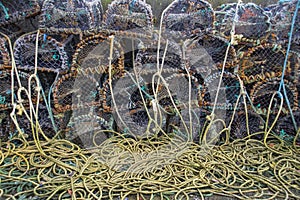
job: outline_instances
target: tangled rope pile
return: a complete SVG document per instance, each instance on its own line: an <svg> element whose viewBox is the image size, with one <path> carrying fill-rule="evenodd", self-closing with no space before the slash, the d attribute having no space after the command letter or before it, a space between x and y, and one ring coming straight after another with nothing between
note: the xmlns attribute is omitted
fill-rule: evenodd
<svg viewBox="0 0 300 200"><path fill-rule="evenodd" d="M204 198L216 194L244 199L296 199L300 197L299 190L300 163L299 146L288 146L280 139L270 136L264 142L248 138L236 140L233 142L216 147L202 146L192 143L184 143L178 138L171 138L172 142L178 145L170 148L170 138L157 138L152 140L138 141L129 138L115 137L109 139L94 149L85 150L66 140L57 140L28 142L20 140L14 140L1 144L0 159L1 194L8 199L114 199L119 198L124 199L128 197L137 195L139 199L192 199L197 196ZM172 159L168 156L172 152Z"/></svg>
<svg viewBox="0 0 300 200"><path fill-rule="evenodd" d="M25 18L40 15L39 29L20 36L21 32L13 30L14 26L25 19L20 16L20 11L8 9L11 4L0 2L0 11L4 12L5 23L0 20L1 31L8 25L12 34L0 34L0 196L9 199L138 199L204 199L213 195L226 196L239 199L300 199L300 168L299 73L300 57L299 46L299 14L300 0L296 0L272 7L270 13L252 3L245 4L241 2L220 6L215 12L208 2L201 0L176 0L165 9L162 15L159 32L153 31L153 18L151 8L144 0L114 0L104 15L100 0L46 0L40 7L36 1L30 1L24 8Z"/></svg>

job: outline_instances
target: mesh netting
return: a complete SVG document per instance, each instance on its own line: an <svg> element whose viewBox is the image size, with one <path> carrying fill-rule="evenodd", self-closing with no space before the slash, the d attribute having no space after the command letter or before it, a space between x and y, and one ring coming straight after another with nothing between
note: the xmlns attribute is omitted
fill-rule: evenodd
<svg viewBox="0 0 300 200"><path fill-rule="evenodd" d="M294 130L295 128L292 117L289 114L288 116L282 117L282 118L278 120L276 130L277 135L283 140L292 143L296 135ZM300 115L299 111L293 113L294 116L296 121L296 126L299 130L300 124ZM298 137L297 141L300 142Z"/></svg>
<svg viewBox="0 0 300 200"><path fill-rule="evenodd" d="M206 32L213 28L214 18L214 12L211 6L208 2L200 0L187 0L183 1L181 0L177 0L172 2L171 6L166 10L163 20L163 25L167 33L180 33L180 36L191 37L191 34Z"/></svg>
<svg viewBox="0 0 300 200"><path fill-rule="evenodd" d="M138 31L136 32L150 31L153 27L152 21L153 19L151 7L143 0L115 0L109 5L105 15L105 27L108 29L124 31Z"/></svg>
<svg viewBox="0 0 300 200"><path fill-rule="evenodd" d="M41 17L40 24L40 29L48 33L58 33L77 34L83 31L100 27L102 24L102 16L103 14L101 0L89 0L85 1L81 0L46 0L43 4Z"/></svg>
<svg viewBox="0 0 300 200"><path fill-rule="evenodd" d="M268 111L273 95L277 92L280 85L280 78L272 78L267 81L264 81L256 83L252 89L250 93L251 98L253 105L256 109L256 112L263 115L267 115ZM290 105L293 110L298 109L298 94L297 89L295 84L289 81L285 80L285 86L287 93L288 100L290 104ZM271 113L273 114L277 114L279 110L280 106L281 100L283 101L282 113L287 114L289 113L289 109L287 104L283 98L284 97L278 96L280 95L275 95L275 97L272 103L271 109Z"/></svg>
<svg viewBox="0 0 300 200"><path fill-rule="evenodd" d="M213 65L214 67L223 68L224 60L226 56L225 68L229 69L233 69L237 65L236 53L235 49L231 46L229 50L227 57L226 54L229 42L224 38L217 35L213 35L209 34L210 35L203 35L200 37L195 39L192 43L187 46L187 57L189 58L189 62L191 62L191 70L198 73L207 72L210 70L213 70Z"/></svg>
<svg viewBox="0 0 300 200"><path fill-rule="evenodd" d="M294 13L295 13L296 5L298 1L296 0L295 0L287 2L281 3L273 7L270 12L271 12L271 18L273 22L273 25L272 30L277 36L279 41L286 41L288 40L293 19ZM298 16L294 24L293 39L292 37L293 42L299 45L300 35L300 17L299 19L300 10L298 10Z"/></svg>
<svg viewBox="0 0 300 200"><path fill-rule="evenodd" d="M232 123L230 127L230 136L232 140L244 138L251 135L254 135L262 131L263 131L264 125L265 124L262 118L258 114L254 113L256 112L248 111L246 115L245 111L240 111L235 114L235 115ZM253 138L257 138L261 139L261 135L258 135Z"/></svg>
<svg viewBox="0 0 300 200"><path fill-rule="evenodd" d="M72 66L72 70L78 71L80 73L87 74L91 74L101 76L103 74L108 73L108 69L110 48L110 42L107 36L101 35L103 34L99 34L94 36L89 37L79 43L75 52L73 56ZM118 76L117 75L121 73L124 67L124 53L119 43L116 40L114 44L113 57L113 62L112 60L113 65L114 75Z"/></svg>
<svg viewBox="0 0 300 200"><path fill-rule="evenodd" d="M258 81L264 81L270 78L279 77L282 75L283 68L285 63L286 51L279 46L275 44L264 44L259 46L248 49L240 60L239 73L245 84L246 84ZM285 77L291 80L296 80L298 75L297 75L299 67L299 57L297 53L290 52L288 56L287 68L285 72Z"/></svg>
<svg viewBox="0 0 300 200"><path fill-rule="evenodd" d="M78 74L74 72L69 74L63 75L55 84L53 92L54 105L55 111L61 113L75 109L80 108L84 108L86 107L100 105L99 96L99 83L92 76L86 75Z"/></svg>
<svg viewBox="0 0 300 200"><path fill-rule="evenodd" d="M94 134L102 130L107 130L112 129L111 125L108 120L110 119L109 115L103 115L98 107L91 106L91 107L84 109L78 109L74 110L65 130L65 137L66 139L75 143L81 146L85 146L87 148L97 145L99 145L107 139L108 139L109 135L104 133L96 136Z"/></svg>
<svg viewBox="0 0 300 200"><path fill-rule="evenodd" d="M204 80L204 84L201 89L201 93L202 95L200 103L202 106L208 110L211 110L215 104L217 109L223 110L226 111L232 111L236 108L236 109L241 110L245 107L244 106L241 102L241 96L240 98L241 88L241 84L237 76L238 75L233 74L229 72L225 72L222 77L222 84L220 88L219 87L220 95L217 104L215 102L215 96L218 89L216 87L221 77L221 72L217 71L212 71Z"/></svg>
<svg viewBox="0 0 300 200"><path fill-rule="evenodd" d="M62 72L68 70L67 59L67 55L63 48L61 44L54 39L49 36L43 35L39 35L39 43L37 51L37 57L38 69L42 71L57 72ZM15 60L17 68L27 70L33 70L35 66L36 44L36 34L26 35L21 37L17 40L15 44L14 51Z"/></svg>
<svg viewBox="0 0 300 200"><path fill-rule="evenodd" d="M36 33L23 28L27 18L36 26L35 18L24 13L25 20L0 23L0 29L12 39L18 37L12 53L10 43L3 35L0 40L0 198L17 199L91 199L224 199L224 197L240 199L300 199L299 176L300 131L299 110L300 95L298 18L291 18L300 4L292 1L268 7L266 12L259 6L252 3L245 4L240 1L218 8L216 24L211 4L201 0L175 0L165 12L162 26L164 30L152 31L153 15L150 7L144 0L116 0L111 3L102 22L102 6L99 0L48 0L38 3L43 5L41 20L41 35L37 38L39 44L36 49ZM7 9L9 3L1 3L0 12ZM293 38L289 38L291 25L295 25ZM272 18L273 30L269 35L270 23L268 15Z"/></svg>
<svg viewBox="0 0 300 200"><path fill-rule="evenodd" d="M233 21L235 23L235 31L234 29L236 35L242 35L242 37L249 39L259 39L266 36L270 29L270 19L268 15L262 8L257 5L252 3L242 4L238 6L237 18L235 22L235 17L237 3L233 3L231 4L225 4L219 7L216 12L216 20L217 18L216 29L218 30L226 36L230 37Z"/></svg>
<svg viewBox="0 0 300 200"><path fill-rule="evenodd" d="M12 24L4 25L0 27L0 31L5 34L13 41L14 41L24 33L21 27L15 23Z"/></svg>
<svg viewBox="0 0 300 200"><path fill-rule="evenodd" d="M40 8L36 0L6 0L0 2L0 26L1 26L13 23L19 21L23 20L27 17L37 14L40 10Z"/></svg>

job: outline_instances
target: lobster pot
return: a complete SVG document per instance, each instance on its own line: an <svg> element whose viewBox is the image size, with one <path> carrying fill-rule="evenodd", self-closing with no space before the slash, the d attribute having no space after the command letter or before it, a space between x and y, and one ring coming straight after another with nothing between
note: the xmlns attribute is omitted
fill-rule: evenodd
<svg viewBox="0 0 300 200"><path fill-rule="evenodd" d="M125 31L140 32L138 33L150 32L153 28L153 16L151 6L142 0L115 0L109 5L104 17L105 24L105 28L110 30Z"/></svg>
<svg viewBox="0 0 300 200"><path fill-rule="evenodd" d="M89 75L83 74L79 74L75 72L71 72L73 73L66 74L61 77L56 81L53 90L54 113L64 113L68 111L73 111L71 110L82 108L87 108L91 106L100 106L100 98L99 100L100 91L99 93L100 88L98 83L96 79Z"/></svg>
<svg viewBox="0 0 300 200"><path fill-rule="evenodd" d="M161 67L162 62L166 65L165 69L167 70L171 68L176 70L183 69L182 50L181 52L180 46L176 43L171 41L167 43L165 42L161 42L160 46L159 55L159 59L158 57L157 50L158 52L157 46L158 44L156 40L155 42L145 43L143 48L139 49L139 50L136 57L136 67L140 69L148 69L153 71L157 70L157 60L159 60L159 66Z"/></svg>
<svg viewBox="0 0 300 200"><path fill-rule="evenodd" d="M234 29L236 35L240 35L240 39L247 39L252 40L250 39L256 40L264 38L267 36L270 29L270 18L268 14L259 6L253 3L242 4L238 5L238 9L236 3L232 3L230 4L225 4L219 7L216 11L216 29L227 37L229 38L231 35L231 30L234 23L235 25L235 31ZM237 7L237 13L235 12ZM237 19L235 22L235 18Z"/></svg>
<svg viewBox="0 0 300 200"><path fill-rule="evenodd" d="M32 16L37 15L40 10L40 6L36 0L7 0L3 1L0 1L0 8L1 6L0 13L0 27L6 25L14 23L20 21L24 20L24 19Z"/></svg>
<svg viewBox="0 0 300 200"><path fill-rule="evenodd" d="M200 33L207 32L213 28L214 20L215 15L211 5L206 1L199 0L195 1L187 0L181 1L183 0L177 0L173 1L163 17L163 26L166 33L170 33L174 35L178 34L178 36L190 37L192 35L196 35Z"/></svg>
<svg viewBox="0 0 300 200"><path fill-rule="evenodd" d="M256 82L265 81L268 79L277 77L277 78L281 77L284 69L284 65L286 54L286 50L280 48L280 46L272 44L263 44L249 49L245 52L240 60L239 69L239 74L245 85L250 84ZM298 77L299 75L298 71L300 62L299 61L299 55L291 51L288 56L287 64L286 69L284 72L285 78L293 82L298 81Z"/></svg>
<svg viewBox="0 0 300 200"><path fill-rule="evenodd" d="M41 71L62 73L68 70L68 66L67 61L68 57L62 45L52 37L44 35L39 35L38 42L38 46L36 49L36 34L31 34L29 35L25 35L21 37L16 41L14 51L15 60L17 68L22 70L33 71L35 67L35 57L37 52L37 64L38 64L37 68Z"/></svg>
<svg viewBox="0 0 300 200"><path fill-rule="evenodd" d="M89 75L93 77L98 81L101 86L108 76L109 69L110 45L111 42L107 36L100 33L100 34L88 37L80 42L77 46L73 57L71 70L79 73L80 74L84 74ZM124 53L120 44L115 40L113 46L112 62L112 66L113 76L118 76L122 74L124 67Z"/></svg>
<svg viewBox="0 0 300 200"><path fill-rule="evenodd" d="M90 29L96 29L102 26L102 18L103 14L102 5L100 0L86 0L88 1L80 0L46 0L43 4L40 22L39 28L44 32L49 33L57 34L61 33L72 34L77 34Z"/></svg>
<svg viewBox="0 0 300 200"><path fill-rule="evenodd" d="M288 41L291 29L291 26L293 22L293 18L295 13L295 10L297 13L297 15L295 23L294 21L293 37L292 39L293 43L299 44L296 46L299 46L300 41L300 17L299 19L300 13L300 9L296 10L296 8L298 2L297 0L293 0L288 2L280 3L275 7L272 8L270 12L273 25L272 26L272 32L274 32L277 37L278 41L282 43L287 43Z"/></svg>

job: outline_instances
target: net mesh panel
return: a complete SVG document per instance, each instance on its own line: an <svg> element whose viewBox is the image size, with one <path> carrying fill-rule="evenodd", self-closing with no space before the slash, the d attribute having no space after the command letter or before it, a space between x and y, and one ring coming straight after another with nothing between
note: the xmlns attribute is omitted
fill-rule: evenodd
<svg viewBox="0 0 300 200"><path fill-rule="evenodd" d="M280 79L278 78L273 78L266 81L257 82L252 89L250 95L253 104L256 109L257 113L264 115L267 115L267 111L271 102L271 101L273 94L277 92L280 85ZM287 80L285 80L285 86L287 93L288 99L291 105L291 108L294 110L298 109L298 94L297 89L295 84ZM272 114L277 114L281 100L279 95L276 95L274 100L272 104L271 110ZM284 99L284 102L282 112L284 114L289 114L289 111L286 103Z"/></svg>
<svg viewBox="0 0 300 200"><path fill-rule="evenodd" d="M222 37L215 35L207 34L209 35L203 35L193 41L187 48L187 56L192 63L190 67L192 71L197 72L204 72L211 69L212 64L213 65L219 68L222 68L229 42L229 41ZM225 68L232 71L237 63L237 58L235 49L231 46L229 50L228 56L226 60Z"/></svg>
<svg viewBox="0 0 300 200"><path fill-rule="evenodd" d="M1 26L0 27L0 31L8 36L12 41L12 42L14 41L23 34L24 34L24 32L21 27L17 24L15 23L10 24Z"/></svg>
<svg viewBox="0 0 300 200"><path fill-rule="evenodd" d="M110 135L104 133L95 135L96 133L102 130L112 130L111 126L107 120L109 120L111 116L105 116L101 111L100 107L94 106L84 109L79 109L73 110L72 114L65 130L65 138L77 144L86 148L93 147L91 146L99 145L107 139Z"/></svg>
<svg viewBox="0 0 300 200"><path fill-rule="evenodd" d="M286 50L282 49L275 44L264 44L259 46L248 49L244 54L244 55L240 60L239 73L245 84L251 83L259 81L265 81L270 78L281 77L283 69L285 59L286 55ZM297 53L290 52L288 57L287 68L285 72L285 78L292 80L297 80L299 65L299 57Z"/></svg>
<svg viewBox="0 0 300 200"><path fill-rule="evenodd" d="M208 2L200 0L177 0L172 2L171 6L166 12L163 19L163 27L167 33L179 33L180 36L191 37L191 35L198 33L206 32L212 30L214 21L214 12L212 6Z"/></svg>
<svg viewBox="0 0 300 200"><path fill-rule="evenodd" d="M38 69L42 71L57 72L63 72L68 70L67 60L68 60L67 54L61 44L54 39L49 36L41 35L39 36L38 55ZM21 37L16 41L14 51L15 60L17 68L27 70L33 70L35 66L36 39L36 34L32 34L30 35L26 35Z"/></svg>
<svg viewBox="0 0 300 200"><path fill-rule="evenodd" d="M101 1L97 0L89 0L85 1L81 0L46 0L43 4L41 17L40 24L40 29L48 33L58 33L77 34L83 31L91 29L100 27L102 24L102 6Z"/></svg>
<svg viewBox="0 0 300 200"><path fill-rule="evenodd" d="M232 112L236 106L237 111L238 110L243 110L244 106L241 101L242 101L242 98L238 99L241 92L241 87L240 82L238 78L235 74L225 71L222 78L222 84L220 88L219 87L220 94L219 99L216 105L216 109L224 110L228 112ZM214 97L216 93L218 88L216 86L221 78L221 72L217 71L212 71L204 80L204 84L201 88L201 92L200 93L202 94L200 104L205 108L208 110L211 110L215 104L214 100L215 98Z"/></svg>
<svg viewBox="0 0 300 200"><path fill-rule="evenodd" d="M109 4L104 20L105 24L105 28L114 30L123 31L129 31L138 32L151 31L153 27L153 17L152 13L151 6L146 3L145 1L141 0L116 0Z"/></svg>
<svg viewBox="0 0 300 200"><path fill-rule="evenodd" d="M270 29L270 19L267 13L259 6L255 4L252 3L240 4L238 8L237 18L237 22L235 22L235 35L242 35L242 37L249 39L255 39L257 40L266 36ZM225 4L219 7L216 12L216 17L217 21L216 25L216 29L223 34L229 38L235 16L236 7L237 3L232 3L230 4Z"/></svg>
<svg viewBox="0 0 300 200"><path fill-rule="evenodd" d="M95 106L100 105L99 94L99 83L92 76L86 75L78 74L74 72L69 74L63 75L55 84L53 92L54 106L56 112L61 113L75 109L82 108L87 108L90 106Z"/></svg>
<svg viewBox="0 0 300 200"><path fill-rule="evenodd" d="M293 1L281 3L271 9L270 14L271 12L271 17L273 24L272 31L276 34L279 41L283 41L287 42L289 37L289 34L291 27L293 16L295 12L297 1L298 0L293 0ZM293 35L293 39L292 37L293 42L299 45L300 41L300 20L299 16L300 14L300 10L298 10L298 12L296 20L294 26Z"/></svg>
<svg viewBox="0 0 300 200"><path fill-rule="evenodd" d="M263 131L264 125L265 124L263 120L259 115L252 111L248 111L247 116L245 112L246 111L239 111L234 115L234 119L231 125L230 130L230 136L231 140L240 139L244 138L248 136L247 127L248 125L249 131L249 135L252 135L260 132ZM262 139L261 135L255 135L254 138L261 139ZM232 115L228 118L231 119Z"/></svg>
<svg viewBox="0 0 300 200"><path fill-rule="evenodd" d="M102 75L108 74L109 59L110 55L109 56L110 50L110 43L109 38L101 34L93 36L89 37L79 43L75 52L73 56L72 67L72 71L76 71L80 73L93 75L98 77L96 79L101 83L101 79L104 78ZM116 41L114 41L113 60L112 59L113 76L117 76L123 74L124 64L124 53L120 44Z"/></svg>
<svg viewBox="0 0 300 200"><path fill-rule="evenodd" d="M55 120L53 125L51 120L50 117L49 111L45 105L44 102L40 101L39 104L38 119L39 125L44 134L49 138L53 138L57 134L54 128L54 126L58 126L59 125L58 120ZM24 113L21 114L23 115L17 115L17 119L19 124L19 127L23 133L25 138L30 141L34 140L33 139L32 133L32 129L30 120L28 119ZM15 135L13 136L16 137L18 133L18 131L15 126L12 126L11 133ZM29 114L30 110L29 109L25 111ZM44 137L40 137L41 140L44 140Z"/></svg>
<svg viewBox="0 0 300 200"><path fill-rule="evenodd" d="M9 68L11 68L11 59L8 49L8 43L6 39L2 37L0 37L0 69Z"/></svg>
<svg viewBox="0 0 300 200"><path fill-rule="evenodd" d="M29 17L35 15L40 11L40 7L37 2L36 0L7 0L3 1L0 1L0 26L1 26L13 23L19 21L23 20L27 17Z"/></svg>
<svg viewBox="0 0 300 200"><path fill-rule="evenodd" d="M292 119L290 115L287 115L278 120L276 129L276 133L279 137L285 141L292 143L294 139L296 135L294 128L294 125ZM297 127L299 130L300 124L300 115L299 110L293 113L293 114L295 118ZM297 138L297 142L300 142L299 138Z"/></svg>

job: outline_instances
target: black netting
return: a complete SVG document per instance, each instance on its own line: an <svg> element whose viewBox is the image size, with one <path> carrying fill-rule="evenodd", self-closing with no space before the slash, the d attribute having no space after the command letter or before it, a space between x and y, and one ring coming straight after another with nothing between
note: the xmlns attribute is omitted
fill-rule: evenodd
<svg viewBox="0 0 300 200"><path fill-rule="evenodd" d="M115 0L109 5L105 15L105 27L108 29L126 31L124 30L138 32L150 31L153 27L152 21L153 19L151 7L143 0Z"/></svg>
<svg viewBox="0 0 300 200"><path fill-rule="evenodd" d="M87 148L92 146L99 145L109 137L109 134L104 132L98 133L102 131L112 129L110 122L109 123L110 117L107 115L103 115L99 109L99 107L95 107L91 106L91 107L84 109L77 109L72 112L72 115L65 130L65 138L79 145Z"/></svg>
<svg viewBox="0 0 300 200"><path fill-rule="evenodd" d="M203 35L200 37L195 39L192 43L187 46L187 52L186 54L189 59L191 70L197 72L203 72L205 73L211 70L218 68L222 68L224 63L225 57L226 59L225 67L233 69L236 65L237 62L235 49L231 46L226 57L226 52L228 47L229 41L217 35L213 35L209 34L210 35Z"/></svg>
<svg viewBox="0 0 300 200"><path fill-rule="evenodd" d="M273 23L272 28L272 32L274 32L277 36L279 41L283 41L287 42L289 37L292 23L296 7L298 1L297 0L293 0L288 2L280 3L272 8L270 12L271 14L271 18ZM294 24L293 36L292 40L299 45L300 35L300 17L299 19L300 10L298 10L298 12L296 20Z"/></svg>
<svg viewBox="0 0 300 200"><path fill-rule="evenodd" d="M291 143L292 142L293 142L296 135L295 129L295 125L296 125L296 130L298 130L300 126L300 116L299 110L293 113L293 115L296 123L294 126L294 123L292 117L289 115L285 116L278 120L276 130L277 135L282 139ZM299 139L300 138L297 138L297 142L300 142Z"/></svg>
<svg viewBox="0 0 300 200"><path fill-rule="evenodd" d="M245 84L246 84L258 81L264 81L270 78L281 77L284 65L286 55L286 51L279 46L274 44L265 44L252 48L248 49L243 55L245 55L240 59L239 72L240 76L243 80ZM288 57L287 68L285 72L286 78L293 80L297 79L297 72L299 68L299 57L296 53L290 52Z"/></svg>
<svg viewBox="0 0 300 200"><path fill-rule="evenodd" d="M1 110L1 106L0 108L0 135L1 141L6 141L11 139L11 129L12 123L13 125L11 118L10 120L10 116L11 110ZM0 101L1 101L0 103L3 103L3 100L1 96L0 99L1 97Z"/></svg>
<svg viewBox="0 0 300 200"><path fill-rule="evenodd" d="M46 0L43 4L41 17L40 24L40 28L48 33L66 33L70 34L75 33L79 33L83 31L100 27L102 24L102 18L103 14L101 0L89 0L85 1L81 0Z"/></svg>
<svg viewBox="0 0 300 200"><path fill-rule="evenodd" d="M68 70L68 66L67 62L68 58L66 53L62 45L54 39L49 36L43 34L39 36L39 43L37 51L38 55L37 54L37 59L38 69L43 71L62 72ZM33 70L35 66L36 44L36 34L26 35L21 37L16 41L14 51L15 60L17 68L27 70Z"/></svg>
<svg viewBox="0 0 300 200"><path fill-rule="evenodd" d="M169 8L166 12L163 19L163 25L167 33L179 33L180 36L191 37L191 35L209 31L213 28L214 20L214 12L211 5L208 2L200 0L177 0L172 2L171 6Z"/></svg>
<svg viewBox="0 0 300 200"><path fill-rule="evenodd" d="M264 122L262 118L257 114L251 111L248 111L247 116L245 111L240 111L235 114L233 121L230 128L230 134L231 139L241 139L247 137L249 132L249 136L260 132L263 131L264 126ZM256 135L255 138L260 138L262 140L261 135Z"/></svg>
<svg viewBox="0 0 300 200"><path fill-rule="evenodd" d="M236 108L237 110L241 110L245 107L242 103L242 98L244 97L240 96L241 92L241 84L237 76L237 75L225 71L221 81L221 73L222 72L214 71L204 79L204 85L201 89L202 92L201 103L206 110L212 110L215 104L216 109L222 110L227 112L232 111ZM219 91L218 101L215 102L217 91ZM221 83L221 87L218 87L220 79Z"/></svg>
<svg viewBox="0 0 300 200"><path fill-rule="evenodd" d="M250 95L253 105L258 113L264 115L268 114L268 109L270 105L273 95L278 91L280 84L280 79L278 78L272 78L267 81L265 81L257 82L252 89L250 93ZM297 109L298 105L298 94L297 89L295 84L289 81L286 80L284 81L288 100L292 109L294 110ZM282 113L287 114L289 113L289 109L285 99L286 98L277 94L274 97L271 107L271 113L274 114L278 113L281 101L282 99L283 103Z"/></svg>
<svg viewBox="0 0 300 200"><path fill-rule="evenodd" d="M270 19L268 14L259 6L253 3L241 4L238 7L237 17L235 22L236 10L237 3L233 3L231 4L225 4L219 7L216 12L216 18L217 20L216 25L216 29L225 35L225 36L230 37L233 24L234 21L235 25L235 31L234 29L236 35L242 35L242 37L250 39L259 39L266 36L270 29Z"/></svg>
<svg viewBox="0 0 300 200"><path fill-rule="evenodd" d="M4 1L0 1L0 26L11 24L15 22L23 20L28 17L35 15L40 11L40 6L39 6L37 1L35 0L6 0Z"/></svg>

